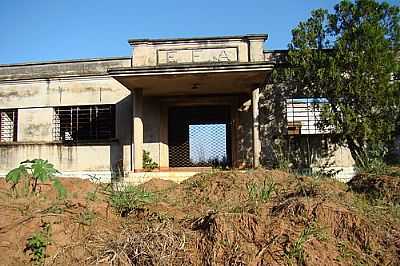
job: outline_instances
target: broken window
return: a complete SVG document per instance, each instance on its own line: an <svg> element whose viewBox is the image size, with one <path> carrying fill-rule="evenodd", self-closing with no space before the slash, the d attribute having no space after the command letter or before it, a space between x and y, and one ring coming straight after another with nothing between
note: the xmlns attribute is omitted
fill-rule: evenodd
<svg viewBox="0 0 400 266"><path fill-rule="evenodd" d="M115 105L97 105L95 106L85 106L59 107L55 108L54 121L54 131L53 131L55 140L59 140L67 142L95 141L98 140L109 140L115 138Z"/></svg>
<svg viewBox="0 0 400 266"><path fill-rule="evenodd" d="M288 135L301 135L322 134L329 133L329 130L325 129L321 129L318 124L321 120L321 114L323 105L328 104L327 99L323 98L292 98L286 100L286 111L288 127Z"/></svg>
<svg viewBox="0 0 400 266"><path fill-rule="evenodd" d="M16 109L12 109L7 110L0 110L0 142L10 142L17 141L17 116L18 110Z"/></svg>

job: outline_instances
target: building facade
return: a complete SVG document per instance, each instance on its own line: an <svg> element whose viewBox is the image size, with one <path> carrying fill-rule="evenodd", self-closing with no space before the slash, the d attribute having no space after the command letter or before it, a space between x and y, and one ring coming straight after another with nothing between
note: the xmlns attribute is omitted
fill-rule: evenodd
<svg viewBox="0 0 400 266"><path fill-rule="evenodd" d="M264 51L267 34L202 38L162 39L141 39L129 40L133 55L128 57L0 65L0 174L4 175L22 161L35 158L48 159L65 176L77 176L96 175L106 179L115 174L136 181L148 177L157 176L179 181L201 170L213 167L242 169L262 166L273 151L269 147L272 140L265 129L270 125L268 103L263 95L271 92L273 84L268 84L268 80L282 53ZM317 112L313 111L307 99L285 99L287 127L286 135L307 135L319 140L325 134L316 128ZM334 168L343 169L342 176L351 176L353 162L349 153L344 147L334 150ZM151 173L145 172L149 159L155 168Z"/></svg>

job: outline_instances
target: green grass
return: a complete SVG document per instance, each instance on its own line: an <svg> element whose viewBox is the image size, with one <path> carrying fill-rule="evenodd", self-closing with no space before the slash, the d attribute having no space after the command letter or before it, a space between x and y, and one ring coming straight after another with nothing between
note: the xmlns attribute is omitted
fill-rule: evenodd
<svg viewBox="0 0 400 266"><path fill-rule="evenodd" d="M115 190L111 190L109 197L109 202L112 207L117 211L117 213L124 217L129 215L132 211L141 206L145 204L153 202L155 199L154 193L144 191L144 190L134 186L128 185L121 189Z"/></svg>

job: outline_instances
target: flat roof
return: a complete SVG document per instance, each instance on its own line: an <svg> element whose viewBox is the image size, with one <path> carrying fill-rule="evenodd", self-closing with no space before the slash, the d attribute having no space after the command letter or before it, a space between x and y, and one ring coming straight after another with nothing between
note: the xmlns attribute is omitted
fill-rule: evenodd
<svg viewBox="0 0 400 266"><path fill-rule="evenodd" d="M42 61L38 61L26 62L18 63L0 64L0 67L11 67L24 66L39 65L54 64L73 63L92 62L101 61L122 60L127 59L131 59L131 56L120 56L118 57L103 57L93 58L73 59L64 59L58 60Z"/></svg>
<svg viewBox="0 0 400 266"><path fill-rule="evenodd" d="M156 43L181 42L188 42L195 41L193 42L202 41L212 41L225 40L238 39L236 40L245 39L256 39L260 38L262 39L266 39L268 38L268 34L247 34L245 35L241 35L219 36L215 36L195 37L173 38L147 38L129 39L128 42L130 44L149 43L147 42Z"/></svg>

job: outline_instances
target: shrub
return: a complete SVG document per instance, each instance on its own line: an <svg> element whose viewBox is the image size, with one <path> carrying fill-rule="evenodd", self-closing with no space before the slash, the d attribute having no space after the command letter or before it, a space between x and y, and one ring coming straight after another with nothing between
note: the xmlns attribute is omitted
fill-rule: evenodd
<svg viewBox="0 0 400 266"><path fill-rule="evenodd" d="M49 223L45 223L41 226L42 228L40 231L35 233L30 237L27 240L26 246L24 250L25 254L27 252L31 253L31 260L34 264L35 265L44 265L45 260L46 256L46 250L47 246L51 243L50 238L50 225Z"/></svg>
<svg viewBox="0 0 400 266"><path fill-rule="evenodd" d="M119 190L112 190L109 199L110 204L121 216L125 217L129 215L132 211L141 206L154 200L154 196L153 193L147 192L136 187L128 185Z"/></svg>
<svg viewBox="0 0 400 266"><path fill-rule="evenodd" d="M36 192L38 182L44 182L51 181L54 187L57 191L60 198L64 198L66 194L66 191L59 180L54 175L60 172L56 169L55 169L53 165L46 160L40 159L36 159L32 160L28 160L21 162L19 167L12 170L6 175L6 181L13 184L11 187L14 191L21 179L26 178L27 183L26 184L27 189L31 188L29 192Z"/></svg>
<svg viewBox="0 0 400 266"><path fill-rule="evenodd" d="M150 152L143 150L143 169L146 171L151 171L158 167L158 164L152 160L152 158L150 156Z"/></svg>

